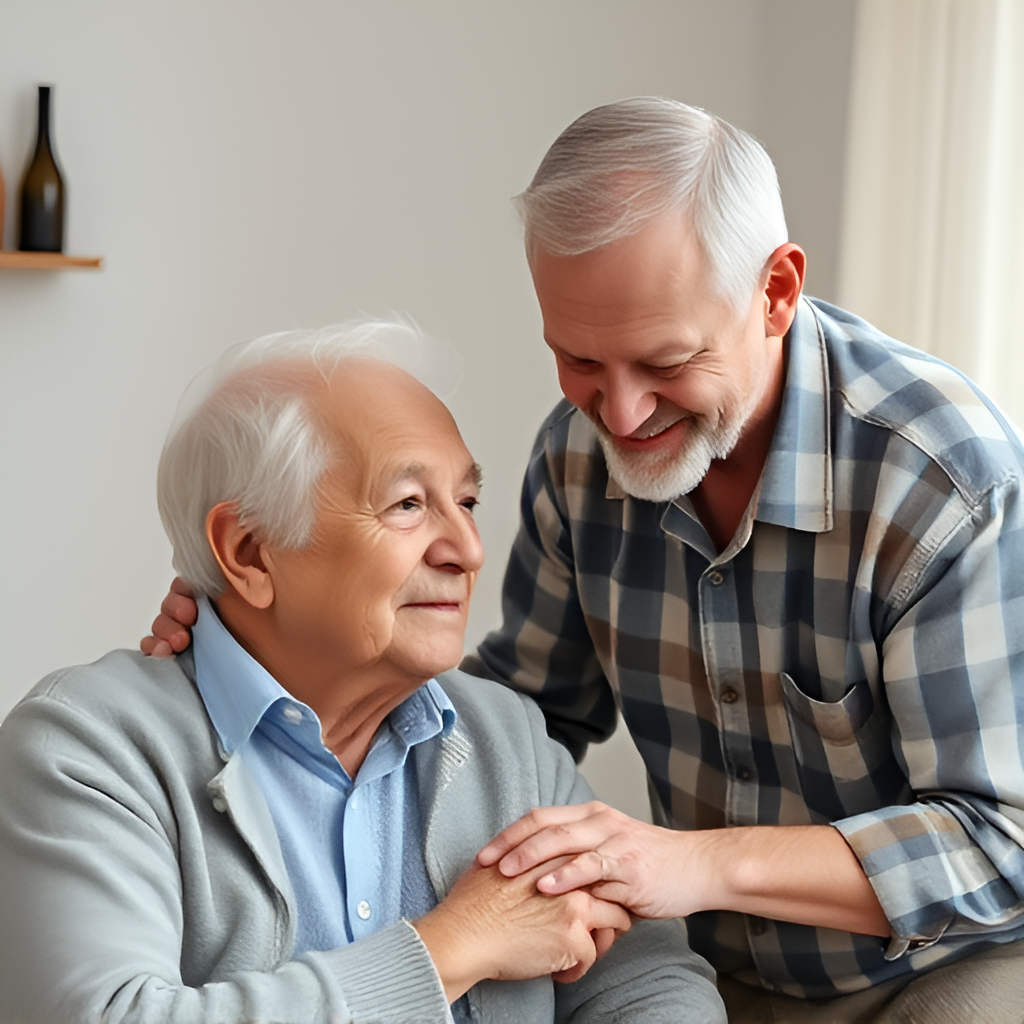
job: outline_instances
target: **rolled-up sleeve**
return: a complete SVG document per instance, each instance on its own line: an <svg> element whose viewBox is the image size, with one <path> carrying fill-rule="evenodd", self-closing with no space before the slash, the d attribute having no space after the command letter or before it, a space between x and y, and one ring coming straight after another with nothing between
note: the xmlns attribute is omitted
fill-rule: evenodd
<svg viewBox="0 0 1024 1024"><path fill-rule="evenodd" d="M995 487L936 548L929 562L915 568L918 587L883 644L884 687L892 718L893 742L917 800L907 806L885 806L835 823L859 859L890 921L893 937L886 956L890 959L943 938L1009 929L1024 924L1024 522L1017 480Z"/></svg>

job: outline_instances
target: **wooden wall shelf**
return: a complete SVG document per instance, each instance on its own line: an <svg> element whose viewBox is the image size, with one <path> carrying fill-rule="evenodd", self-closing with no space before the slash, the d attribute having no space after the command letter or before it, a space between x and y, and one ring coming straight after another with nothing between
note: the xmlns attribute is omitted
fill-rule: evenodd
<svg viewBox="0 0 1024 1024"><path fill-rule="evenodd" d="M24 269L47 270L72 269L97 269L101 267L102 257L82 257L70 256L60 253L36 252L27 252L8 250L0 250L0 269Z"/></svg>

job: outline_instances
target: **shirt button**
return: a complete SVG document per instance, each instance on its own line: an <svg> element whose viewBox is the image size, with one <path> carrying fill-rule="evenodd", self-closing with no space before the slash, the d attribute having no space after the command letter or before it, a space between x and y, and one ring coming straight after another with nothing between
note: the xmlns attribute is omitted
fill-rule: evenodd
<svg viewBox="0 0 1024 1024"><path fill-rule="evenodd" d="M286 706L283 712L284 717L289 721L295 724L298 724L302 722L304 717L301 709L295 706Z"/></svg>
<svg viewBox="0 0 1024 1024"><path fill-rule="evenodd" d="M361 920L368 920L371 916L372 913L370 904L365 900L363 900L358 903L356 910L358 915Z"/></svg>
<svg viewBox="0 0 1024 1024"><path fill-rule="evenodd" d="M742 767L737 770L737 777L742 781L748 781L751 777L751 773L749 769Z"/></svg>
<svg viewBox="0 0 1024 1024"><path fill-rule="evenodd" d="M722 698L723 703L730 704L736 703L739 699L739 695L735 690L728 688L723 691Z"/></svg>
<svg viewBox="0 0 1024 1024"><path fill-rule="evenodd" d="M724 578L723 574L717 571L714 571L709 574L708 578L713 586L719 586L724 582Z"/></svg>
<svg viewBox="0 0 1024 1024"><path fill-rule="evenodd" d="M753 918L750 922L750 931L755 936L763 936L767 930L766 922L761 918Z"/></svg>
<svg viewBox="0 0 1024 1024"><path fill-rule="evenodd" d="M224 813L227 809L227 804L223 797L218 796L213 798L212 805L217 812Z"/></svg>

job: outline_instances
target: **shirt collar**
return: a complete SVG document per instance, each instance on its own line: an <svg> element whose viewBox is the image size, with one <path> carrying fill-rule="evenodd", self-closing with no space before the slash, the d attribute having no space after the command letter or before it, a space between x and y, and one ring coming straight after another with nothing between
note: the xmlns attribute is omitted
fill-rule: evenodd
<svg viewBox="0 0 1024 1024"><path fill-rule="evenodd" d="M831 423L828 360L824 337L814 311L806 299L801 299L787 339L788 366L782 406L762 475L756 515L756 520L810 532L828 532L833 526L833 486L830 427Z"/></svg>
<svg viewBox="0 0 1024 1024"><path fill-rule="evenodd" d="M283 699L304 709L316 721L315 713L293 697L238 643L223 624L207 598L198 599L198 618L193 630L193 644L196 684L223 749L229 756L245 744L272 706ZM448 696L436 680L431 679L392 711L387 720L406 749L438 735L449 734L456 723L456 711Z"/></svg>
<svg viewBox="0 0 1024 1024"><path fill-rule="evenodd" d="M264 667L242 648L222 623L207 598L201 596L198 601L198 618L193 630L193 644L197 686L215 730L226 753L230 755L246 743L266 712L276 701L290 696Z"/></svg>

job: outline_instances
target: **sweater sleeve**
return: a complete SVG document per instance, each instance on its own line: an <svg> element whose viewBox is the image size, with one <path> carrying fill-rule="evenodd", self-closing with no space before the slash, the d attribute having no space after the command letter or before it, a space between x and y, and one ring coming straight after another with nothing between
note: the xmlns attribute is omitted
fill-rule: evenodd
<svg viewBox="0 0 1024 1024"><path fill-rule="evenodd" d="M183 892L211 880L202 870L204 853L184 840L186 821L172 790L180 781L152 767L160 758L159 739L147 749L100 714L93 716L51 697L37 696L19 704L0 730L0 1021L128 1024L233 1024L260 1019L295 1024L340 1024L357 1021L442 1023L448 1019L446 1001L430 957L414 929L403 921L344 948L288 960L280 928L259 926L241 903L268 887L238 885L239 902L217 925L234 939L248 928L243 944L254 957L224 955L212 981L198 967L195 951L187 949ZM269 906L263 921L281 920L282 908ZM263 963L264 970L249 970L253 960Z"/></svg>

